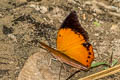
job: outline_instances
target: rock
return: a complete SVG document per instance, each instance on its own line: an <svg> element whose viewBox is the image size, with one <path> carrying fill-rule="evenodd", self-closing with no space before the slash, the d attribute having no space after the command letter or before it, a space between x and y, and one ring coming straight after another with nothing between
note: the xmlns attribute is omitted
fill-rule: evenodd
<svg viewBox="0 0 120 80"><path fill-rule="evenodd" d="M48 57L46 56L47 52L46 51L41 49L41 51L33 54L33 55L29 57L21 71L18 77L18 80L58 80L59 78L59 69L51 68L50 67L48 63ZM61 80L65 80L65 76L63 77L64 76L60 76L61 78ZM60 73L65 75L67 73ZM56 66L55 64L54 66Z"/></svg>
<svg viewBox="0 0 120 80"><path fill-rule="evenodd" d="M16 36L15 36L12 34L8 34L9 39L10 38L15 42L17 42Z"/></svg>
<svg viewBox="0 0 120 80"><path fill-rule="evenodd" d="M116 30L118 26L117 24L113 24L111 28L109 29L113 30Z"/></svg>
<svg viewBox="0 0 120 80"><path fill-rule="evenodd" d="M41 13L45 13L49 10L44 6L40 6L40 11Z"/></svg>

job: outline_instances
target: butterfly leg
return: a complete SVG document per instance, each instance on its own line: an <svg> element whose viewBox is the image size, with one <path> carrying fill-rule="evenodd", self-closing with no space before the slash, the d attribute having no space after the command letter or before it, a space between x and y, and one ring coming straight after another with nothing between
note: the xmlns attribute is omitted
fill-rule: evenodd
<svg viewBox="0 0 120 80"><path fill-rule="evenodd" d="M57 61L57 59L55 58L50 58L50 60L48 64L49 67L52 63L52 60Z"/></svg>
<svg viewBox="0 0 120 80"><path fill-rule="evenodd" d="M73 76L76 76L74 75L80 72L80 70L78 70L76 71L69 76L66 80L70 80Z"/></svg>
<svg viewBox="0 0 120 80"><path fill-rule="evenodd" d="M50 60L48 64L49 67L52 63L52 60L57 61L59 60L55 58L50 58ZM60 61L61 64L66 71L67 71L67 70L63 62Z"/></svg>

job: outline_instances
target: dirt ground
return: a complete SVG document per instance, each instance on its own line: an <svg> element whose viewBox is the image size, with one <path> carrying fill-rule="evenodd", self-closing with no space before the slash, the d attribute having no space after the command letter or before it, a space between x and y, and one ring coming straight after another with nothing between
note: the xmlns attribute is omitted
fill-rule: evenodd
<svg viewBox="0 0 120 80"><path fill-rule="evenodd" d="M39 75L37 75L38 79L33 78L31 79L30 78L22 79L21 80L58 80L61 63L58 61L53 60L49 67L48 63L49 63L51 58L52 58L51 54L42 48L40 46L39 41L42 41L54 48L56 48L56 38L57 32L60 26L65 18L71 11L75 10L79 16L79 20L84 29L88 32L89 36L89 41L93 46L94 47L95 59L93 63L98 62L109 62L112 52L113 54L113 59L119 59L120 53L120 0L66 0L13 0L1 0L0 3L0 80L17 80L20 73L24 67L26 62L30 62L29 57L35 55L34 59L32 57L31 61L34 60L35 59L37 63L33 62L33 64L31 63L25 69L28 69L35 64L38 66ZM103 70L103 66L98 66L100 67L93 68L86 72L82 71L77 74L70 79L71 80L75 80L80 78L97 72ZM65 65L66 69L65 71L64 67L61 72L61 80L64 80L74 72L77 70L67 65ZM119 80L120 78L120 72L113 75L100 79L98 80ZM31 73L31 75L35 75L32 72ZM49 73L49 69L51 72L53 73ZM120 62L116 63L119 64Z"/></svg>

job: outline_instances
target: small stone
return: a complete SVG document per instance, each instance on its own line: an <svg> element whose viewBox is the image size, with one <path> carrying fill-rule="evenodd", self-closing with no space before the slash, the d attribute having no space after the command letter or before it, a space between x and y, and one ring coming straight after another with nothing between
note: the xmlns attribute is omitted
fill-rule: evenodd
<svg viewBox="0 0 120 80"><path fill-rule="evenodd" d="M73 4L77 3L73 0L68 0L69 3L75 3Z"/></svg>
<svg viewBox="0 0 120 80"><path fill-rule="evenodd" d="M83 16L83 20L86 20L86 15L85 14L81 15Z"/></svg>
<svg viewBox="0 0 120 80"><path fill-rule="evenodd" d="M8 34L8 37L12 39L13 41L17 42L16 36L15 36L12 34Z"/></svg>
<svg viewBox="0 0 120 80"><path fill-rule="evenodd" d="M46 13L48 11L46 7L42 6L40 6L40 12L42 13Z"/></svg>
<svg viewBox="0 0 120 80"><path fill-rule="evenodd" d="M113 24L111 28L109 29L114 30L116 30L118 26L119 25Z"/></svg>
<svg viewBox="0 0 120 80"><path fill-rule="evenodd" d="M30 7L36 9L34 10L39 11L40 9L41 8L37 5L31 4Z"/></svg>
<svg viewBox="0 0 120 80"><path fill-rule="evenodd" d="M31 4L30 7L35 8L36 6L37 5Z"/></svg>
<svg viewBox="0 0 120 80"><path fill-rule="evenodd" d="M97 33L93 34L96 36L99 36L99 34Z"/></svg>
<svg viewBox="0 0 120 80"><path fill-rule="evenodd" d="M1 15L0 13L0 17L3 17L2 13Z"/></svg>

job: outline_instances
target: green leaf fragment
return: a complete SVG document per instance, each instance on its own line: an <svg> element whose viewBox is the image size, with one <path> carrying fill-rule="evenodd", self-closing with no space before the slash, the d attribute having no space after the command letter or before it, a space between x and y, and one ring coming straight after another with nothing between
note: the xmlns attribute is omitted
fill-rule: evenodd
<svg viewBox="0 0 120 80"><path fill-rule="evenodd" d="M94 22L92 23L98 27L102 25L101 24L97 22Z"/></svg>
<svg viewBox="0 0 120 80"><path fill-rule="evenodd" d="M92 63L91 66L92 68L95 67L102 65L109 65L107 63L103 62L98 62L96 63Z"/></svg>
<svg viewBox="0 0 120 80"><path fill-rule="evenodd" d="M115 60L113 61L111 66L115 66L118 62L118 60Z"/></svg>

